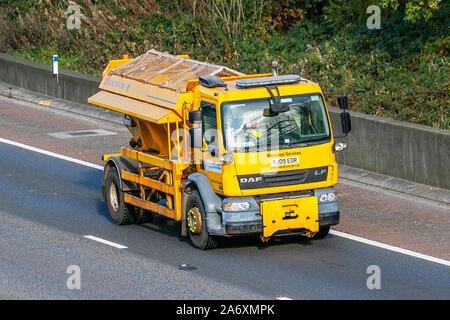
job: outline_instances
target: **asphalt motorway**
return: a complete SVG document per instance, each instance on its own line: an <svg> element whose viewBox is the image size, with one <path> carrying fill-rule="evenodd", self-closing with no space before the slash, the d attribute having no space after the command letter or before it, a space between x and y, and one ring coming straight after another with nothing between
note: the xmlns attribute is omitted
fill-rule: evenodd
<svg viewBox="0 0 450 320"><path fill-rule="evenodd" d="M265 245L256 237L224 239L216 250L202 251L193 248L188 239L180 236L180 224L160 217L150 224L123 226L115 226L109 217L105 204L100 201L102 166L101 154L115 153L129 141L129 132L121 125L15 99L0 98L0 299L277 299L450 299L449 267L450 263L450 209L448 205L341 178L336 188L340 198L341 222L325 240L313 241L300 237L278 238ZM80 289L70 289L74 266L79 269ZM87 162L62 160L43 149ZM86 132L98 131L96 135L79 135L80 130ZM371 289L376 272L379 287ZM41 149L33 151L16 142ZM40 101L30 95L28 101ZM188 269L179 268L188 264ZM66 134L75 131L77 135Z"/></svg>
<svg viewBox="0 0 450 320"><path fill-rule="evenodd" d="M156 219L152 224L117 226L111 222L105 204L100 201L102 170L45 155L0 142L0 249L0 298L56 299L60 298L75 299L272 299L283 297L294 299L450 299L450 274L447 266L332 235L323 240L313 241L299 237L281 238L264 245L256 238L225 239L217 250L201 251L192 247L189 240L180 236L180 225L161 217ZM80 267L81 289L70 290L67 286L68 277L67 268L72 265ZM380 270L380 289L369 289L367 283L374 265ZM87 234L128 247L120 249L85 238ZM192 266L187 270L178 269L181 264Z"/></svg>

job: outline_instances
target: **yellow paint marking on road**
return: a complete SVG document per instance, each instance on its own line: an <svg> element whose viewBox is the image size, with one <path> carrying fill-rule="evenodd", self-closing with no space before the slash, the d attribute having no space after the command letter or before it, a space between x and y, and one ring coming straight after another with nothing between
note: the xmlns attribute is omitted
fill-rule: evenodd
<svg viewBox="0 0 450 320"><path fill-rule="evenodd" d="M45 106L50 106L51 102L49 101L39 101L39 104Z"/></svg>

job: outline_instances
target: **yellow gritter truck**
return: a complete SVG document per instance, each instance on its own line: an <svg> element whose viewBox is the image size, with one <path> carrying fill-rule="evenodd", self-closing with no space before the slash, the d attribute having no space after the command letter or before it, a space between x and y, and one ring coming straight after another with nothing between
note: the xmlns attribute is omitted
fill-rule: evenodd
<svg viewBox="0 0 450 320"><path fill-rule="evenodd" d="M124 114L124 124L131 133L130 146L121 148L120 154L104 155L105 166L103 178L102 200L106 202L112 220L119 225L151 221L154 213L181 222L182 236L189 236L194 246L204 250L217 247L217 237L250 234L258 234L264 242L274 236L298 234L316 239L326 237L331 225L339 224L339 211L335 188L338 180L338 169L334 152L344 149L345 144L335 142L324 96L318 84L296 75L278 75L275 68L271 74L246 75L226 67L197 61L185 56L176 56L152 50L136 58L110 61L104 72L99 92L88 99L89 103L119 112ZM338 102L343 111L341 115L342 131L346 135L351 128L346 95L339 95Z"/></svg>

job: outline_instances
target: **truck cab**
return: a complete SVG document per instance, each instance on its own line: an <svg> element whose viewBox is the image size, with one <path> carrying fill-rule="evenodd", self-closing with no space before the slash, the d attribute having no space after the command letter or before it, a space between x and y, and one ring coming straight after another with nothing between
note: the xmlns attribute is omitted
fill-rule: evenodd
<svg viewBox="0 0 450 320"><path fill-rule="evenodd" d="M190 120L194 126L191 130L191 142L198 175L208 178L194 182L206 184L212 189L211 195L213 199L202 200L213 205L204 207L208 234L222 236L257 233L265 240L273 236L292 234L301 234L315 238L325 237L330 227L339 223L339 210L335 188L338 178L338 168L335 156L335 144L331 124L324 97L319 85L295 75L281 76L264 76L257 78L227 81L220 79L207 79L194 91L197 96L195 110L190 112ZM188 227L190 235L199 234L198 213L192 212L188 217Z"/></svg>

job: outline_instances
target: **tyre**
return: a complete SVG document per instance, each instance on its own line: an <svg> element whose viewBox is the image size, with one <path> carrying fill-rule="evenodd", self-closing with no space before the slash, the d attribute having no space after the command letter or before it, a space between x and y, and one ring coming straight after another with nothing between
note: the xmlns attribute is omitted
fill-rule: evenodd
<svg viewBox="0 0 450 320"><path fill-rule="evenodd" d="M135 208L134 224L138 224L149 223L153 222L153 213L147 210L140 208Z"/></svg>
<svg viewBox="0 0 450 320"><path fill-rule="evenodd" d="M318 232L311 238L314 240L322 239L324 238L328 235L330 228L330 226L325 226L327 227L319 227L319 232Z"/></svg>
<svg viewBox="0 0 450 320"><path fill-rule="evenodd" d="M199 193L197 190L192 190L188 198L186 208L186 225L189 236L194 246L198 248L203 250L208 249L212 249L217 247L217 240L210 236L207 230L206 219L206 215L203 203Z"/></svg>
<svg viewBox="0 0 450 320"><path fill-rule="evenodd" d="M124 194L120 188L120 182L117 171L113 166L108 172L105 182L105 192L107 205L109 213L114 223L118 225L125 225L134 223L136 211L135 207L124 202Z"/></svg>

